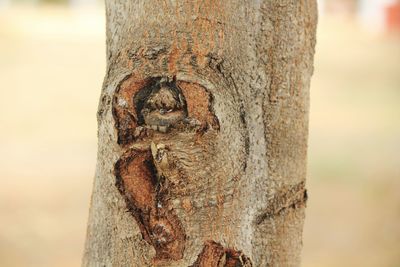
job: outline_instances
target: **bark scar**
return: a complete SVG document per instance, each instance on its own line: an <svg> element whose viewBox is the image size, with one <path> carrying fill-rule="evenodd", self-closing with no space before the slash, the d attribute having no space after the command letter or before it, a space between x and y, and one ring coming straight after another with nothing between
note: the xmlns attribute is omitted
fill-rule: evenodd
<svg viewBox="0 0 400 267"><path fill-rule="evenodd" d="M118 135L118 143L124 151L114 166L114 173L116 177L116 186L125 199L128 209L132 214L138 224L144 239L156 249L156 255L153 260L155 264L172 260L176 261L183 258L186 238L185 231L169 200L172 191L183 178L173 161L168 158L169 148L165 144L156 142L166 141L175 134L183 133L201 135L204 131L219 130L219 122L212 109L213 99L211 93L199 84L176 80L176 78L160 77L152 77L145 79L131 75L120 83L113 100L113 114Z"/></svg>
<svg viewBox="0 0 400 267"><path fill-rule="evenodd" d="M178 260L182 258L185 246L185 235L184 230L180 222L173 209L171 209L167 196L168 190L163 179L163 175L157 171L158 160L154 158L150 150L145 151L129 150L117 161L115 167L116 185L121 194L125 197L129 211L132 213L138 224L144 239L156 249L155 261L172 260ZM165 161L162 157L161 161Z"/></svg>
<svg viewBox="0 0 400 267"><path fill-rule="evenodd" d="M202 252L199 254L197 259L194 264L189 267L252 267L252 261L240 251L233 249L225 248L220 244L214 241L207 241L204 246Z"/></svg>
<svg viewBox="0 0 400 267"><path fill-rule="evenodd" d="M132 75L121 82L117 89L113 102L113 115L116 122L116 126L118 133L118 145L125 146L151 135L151 131L155 131L163 133L168 133L171 129L175 129L179 131L189 131L194 130L198 132L202 132L212 129L219 130L219 122L213 111L213 98L210 92L201 85L166 77L152 77L145 79L141 79Z"/></svg>

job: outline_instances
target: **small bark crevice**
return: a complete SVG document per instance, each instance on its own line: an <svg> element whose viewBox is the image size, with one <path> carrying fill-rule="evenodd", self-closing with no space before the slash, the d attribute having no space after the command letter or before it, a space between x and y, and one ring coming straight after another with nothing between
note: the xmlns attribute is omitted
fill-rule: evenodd
<svg viewBox="0 0 400 267"><path fill-rule="evenodd" d="M241 251L229 248L224 248L221 244L214 241L207 241L204 246L203 249L194 263L190 267L253 267L251 260L245 255Z"/></svg>
<svg viewBox="0 0 400 267"><path fill-rule="evenodd" d="M270 218L278 215L288 209L296 209L305 206L308 198L307 190L305 188L305 184L306 183L302 182L286 190L282 190L277 193L272 199L268 201L267 205L267 209L262 212L261 215L257 216L255 220L255 224L259 225L264 221Z"/></svg>

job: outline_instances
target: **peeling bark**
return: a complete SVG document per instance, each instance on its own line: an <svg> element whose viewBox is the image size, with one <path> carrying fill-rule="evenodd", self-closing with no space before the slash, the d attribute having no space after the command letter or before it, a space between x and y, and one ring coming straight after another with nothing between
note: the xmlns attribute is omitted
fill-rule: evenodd
<svg viewBox="0 0 400 267"><path fill-rule="evenodd" d="M227 266L296 266L300 265L301 240L307 194L305 188L309 98L309 88L315 44L316 12L316 0L252 1L210 1L106 0L107 18L107 70L98 110L99 138L98 160L91 204L83 266Z"/></svg>

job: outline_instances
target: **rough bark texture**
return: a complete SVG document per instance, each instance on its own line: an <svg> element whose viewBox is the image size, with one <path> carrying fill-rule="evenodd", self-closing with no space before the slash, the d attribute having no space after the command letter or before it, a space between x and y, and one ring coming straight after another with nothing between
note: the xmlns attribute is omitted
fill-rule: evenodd
<svg viewBox="0 0 400 267"><path fill-rule="evenodd" d="M300 262L305 203L307 197L305 188L309 98L309 84L313 69L317 9L315 0L220 0L106 0L107 18L107 53L108 65L98 111L98 160L91 204L83 266L298 266Z"/></svg>

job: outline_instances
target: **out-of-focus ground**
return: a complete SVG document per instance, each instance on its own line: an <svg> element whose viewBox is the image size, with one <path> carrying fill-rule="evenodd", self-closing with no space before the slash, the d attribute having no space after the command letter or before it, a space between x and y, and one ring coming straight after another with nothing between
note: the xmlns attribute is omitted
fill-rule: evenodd
<svg viewBox="0 0 400 267"><path fill-rule="evenodd" d="M308 205L304 236L303 266L310 267L358 266L369 267L400 267L400 69L400 37L386 34L376 35L363 31L350 21L322 18L319 25L317 51L315 59L315 74L312 80L309 149L309 174L307 182L310 197Z"/></svg>
<svg viewBox="0 0 400 267"><path fill-rule="evenodd" d="M19 6L0 11L0 267L25 266L79 266L83 249L90 196L96 161L96 109L105 68L104 12L102 8L83 10L44 7L37 9ZM351 20L324 18L320 20L314 77L312 81L311 96L309 167L308 187L310 197L308 205L304 236L303 267L397 267L400 263L400 38L384 34L372 34L362 30Z"/></svg>

